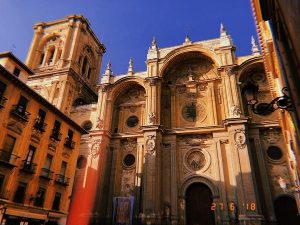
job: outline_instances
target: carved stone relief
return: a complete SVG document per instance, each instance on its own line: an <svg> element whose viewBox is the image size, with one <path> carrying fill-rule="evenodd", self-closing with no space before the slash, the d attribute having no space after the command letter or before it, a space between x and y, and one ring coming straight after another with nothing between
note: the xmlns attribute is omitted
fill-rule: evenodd
<svg viewBox="0 0 300 225"><path fill-rule="evenodd" d="M179 140L181 140L187 144L187 145L194 146L198 146L202 145L203 146L207 140L212 138L212 135L210 134L198 134L194 135L187 135L181 136L180 135Z"/></svg>
<svg viewBox="0 0 300 225"><path fill-rule="evenodd" d="M232 105L230 109L231 117L232 118L240 118L241 116L241 111L240 107L236 105Z"/></svg>
<svg viewBox="0 0 300 225"><path fill-rule="evenodd" d="M90 153L92 156L92 158L96 158L100 153L100 148L101 140L99 139L95 140L94 140L92 144Z"/></svg>
<svg viewBox="0 0 300 225"><path fill-rule="evenodd" d="M279 129L275 129L271 128L263 132L262 133L262 139L267 143L271 144L275 144L279 142L281 138L281 130Z"/></svg>
<svg viewBox="0 0 300 225"><path fill-rule="evenodd" d="M124 148L123 148L125 152L130 153L128 152L132 152L136 150L137 144L136 139L130 138L127 139L122 142L124 143L122 143Z"/></svg>
<svg viewBox="0 0 300 225"><path fill-rule="evenodd" d="M246 141L245 130L241 129L239 129L235 131L234 137L235 145L237 149L237 150L241 150L245 148L246 144Z"/></svg>
<svg viewBox="0 0 300 225"><path fill-rule="evenodd" d="M206 162L206 160L204 154L199 150L191 150L186 156L186 160L185 158L186 164L190 169L194 171L198 171L202 168L203 168Z"/></svg>
<svg viewBox="0 0 300 225"><path fill-rule="evenodd" d="M147 154L152 155L156 154L155 153L155 149L156 143L155 144L156 138L156 136L154 135L148 135L146 142L146 150Z"/></svg>
<svg viewBox="0 0 300 225"><path fill-rule="evenodd" d="M122 195L128 196L134 194L134 183L135 171L133 170L123 170L121 186L121 191Z"/></svg>
<svg viewBox="0 0 300 225"><path fill-rule="evenodd" d="M156 116L154 112L150 112L148 115L148 124L151 125L155 124L156 120Z"/></svg>

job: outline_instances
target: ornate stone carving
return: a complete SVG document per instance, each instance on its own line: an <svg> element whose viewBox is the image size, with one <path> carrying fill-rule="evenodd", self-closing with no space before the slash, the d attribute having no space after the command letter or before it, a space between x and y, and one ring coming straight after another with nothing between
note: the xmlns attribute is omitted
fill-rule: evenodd
<svg viewBox="0 0 300 225"><path fill-rule="evenodd" d="M135 174L134 170L123 170L122 178L121 189L122 194L126 195L127 196L133 194L134 190L134 180Z"/></svg>
<svg viewBox="0 0 300 225"><path fill-rule="evenodd" d="M123 145L125 153L126 152L131 152L135 150L137 146L137 144L136 139L131 138L127 138L129 139L124 140Z"/></svg>
<svg viewBox="0 0 300 225"><path fill-rule="evenodd" d="M229 142L229 140L227 139L220 139L220 144L228 144Z"/></svg>
<svg viewBox="0 0 300 225"><path fill-rule="evenodd" d="M148 135L148 138L146 142L146 148L147 154L153 155L155 154L155 150L156 142L155 144L156 138L156 136L154 135Z"/></svg>
<svg viewBox="0 0 300 225"><path fill-rule="evenodd" d="M93 158L95 158L100 154L100 150L101 140L99 139L95 140L94 140L92 145L91 148L90 154L91 154Z"/></svg>
<svg viewBox="0 0 300 225"><path fill-rule="evenodd" d="M230 109L231 111L231 118L240 118L241 114L241 108L240 110L239 106L235 105L232 105Z"/></svg>
<svg viewBox="0 0 300 225"><path fill-rule="evenodd" d="M245 130L241 129L240 129L236 130L236 131L234 135L234 139L236 148L239 150L243 149L246 145L246 141Z"/></svg>
<svg viewBox="0 0 300 225"><path fill-rule="evenodd" d="M102 129L104 124L103 118L102 120L99 116L97 120L96 128Z"/></svg>
<svg viewBox="0 0 300 225"><path fill-rule="evenodd" d="M203 145L206 140L207 142L207 140L212 138L212 135L210 134L199 134L195 135L186 135L179 138L187 143L186 144L190 145L191 146L198 146Z"/></svg>
<svg viewBox="0 0 300 225"><path fill-rule="evenodd" d="M184 107L183 105L182 111L182 115L185 120L189 122L193 122L197 121L200 122L204 120L206 118L207 114L206 108L204 104L205 103L199 103L201 102L196 103L192 102L193 103L187 103Z"/></svg>
<svg viewBox="0 0 300 225"><path fill-rule="evenodd" d="M279 141L281 137L281 131L282 130L278 129L271 128L269 129L268 130L263 132L262 135L264 141L271 144L275 144L275 143L279 142Z"/></svg>
<svg viewBox="0 0 300 225"><path fill-rule="evenodd" d="M189 168L194 171L198 171L204 167L206 162L206 160L204 154L199 150L193 150L187 154L186 157L186 163Z"/></svg>
<svg viewBox="0 0 300 225"><path fill-rule="evenodd" d="M148 115L148 124L151 125L155 124L156 120L155 122L156 119L156 116L154 112L150 112Z"/></svg>

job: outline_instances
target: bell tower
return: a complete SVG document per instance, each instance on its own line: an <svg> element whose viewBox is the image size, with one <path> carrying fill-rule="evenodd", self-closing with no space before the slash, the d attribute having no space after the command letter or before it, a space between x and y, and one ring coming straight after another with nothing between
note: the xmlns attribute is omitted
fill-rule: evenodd
<svg viewBox="0 0 300 225"><path fill-rule="evenodd" d="M90 22L86 18L81 15L71 15L66 18L50 22L43 23L38 23L34 25L34 37L27 57L26 64L34 71L34 75L29 77L27 84L39 93L46 99L66 114L68 114L73 105L77 106L82 104L88 104L97 101L96 87L98 83L102 59L102 57L105 52L105 47L97 38L90 26Z"/></svg>

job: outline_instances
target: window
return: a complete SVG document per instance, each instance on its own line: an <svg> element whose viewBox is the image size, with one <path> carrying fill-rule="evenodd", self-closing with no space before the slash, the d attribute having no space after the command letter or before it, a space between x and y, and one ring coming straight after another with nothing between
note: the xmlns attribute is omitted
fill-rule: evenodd
<svg viewBox="0 0 300 225"><path fill-rule="evenodd" d="M38 64L42 65L44 60L45 55L46 54L42 53L40 59L40 63Z"/></svg>
<svg viewBox="0 0 300 225"><path fill-rule="evenodd" d="M8 135L7 135L4 141L3 147L3 151L0 151L0 160L7 162L9 162L11 157L11 152L12 154L15 145L16 139L15 137Z"/></svg>
<svg viewBox="0 0 300 225"><path fill-rule="evenodd" d="M33 161L34 154L36 150L36 149L35 147L30 145L29 148L29 150L25 161L24 168L25 166L27 167L31 167L31 165Z"/></svg>
<svg viewBox="0 0 300 225"><path fill-rule="evenodd" d="M20 75L20 71L21 72L19 68L15 67L14 71L13 72L14 75L18 77Z"/></svg>
<svg viewBox="0 0 300 225"><path fill-rule="evenodd" d="M52 206L53 211L54 210L59 210L60 206L61 194L62 193L56 192L55 195Z"/></svg>
<svg viewBox="0 0 300 225"><path fill-rule="evenodd" d="M63 161L62 162L60 172L61 175L65 176L67 167L67 162Z"/></svg>
<svg viewBox="0 0 300 225"><path fill-rule="evenodd" d="M59 121L55 120L55 122L53 128L51 137L57 140L61 140L60 137L61 139L60 135L61 136L60 130L61 124Z"/></svg>
<svg viewBox="0 0 300 225"><path fill-rule="evenodd" d="M13 151L16 140L16 138L10 135L7 135L4 142L3 149L5 151L11 153Z"/></svg>
<svg viewBox="0 0 300 225"><path fill-rule="evenodd" d="M0 174L0 194L2 198L3 189L2 191L3 188L5 177L3 174Z"/></svg>
<svg viewBox="0 0 300 225"><path fill-rule="evenodd" d="M70 141L74 138L73 137L74 132L73 131L69 129L68 131L68 135L67 137Z"/></svg>
<svg viewBox="0 0 300 225"><path fill-rule="evenodd" d="M24 203L25 194L26 190L27 184L23 182L19 182L17 189L15 193L13 201L19 203Z"/></svg>
<svg viewBox="0 0 300 225"><path fill-rule="evenodd" d="M86 167L87 161L86 157L82 155L78 157L76 167L78 169L82 169Z"/></svg>
<svg viewBox="0 0 300 225"><path fill-rule="evenodd" d="M86 71L88 62L87 57L85 57L83 61L81 72L83 76L84 75Z"/></svg>
<svg viewBox="0 0 300 225"><path fill-rule="evenodd" d="M267 150L267 154L269 157L270 158L273 160L280 160L283 156L283 154L280 148L275 146L270 146Z"/></svg>
<svg viewBox="0 0 300 225"><path fill-rule="evenodd" d="M52 164L53 156L49 154L48 153L43 167L41 171L41 175L42 177L50 179L52 174L52 171L50 169Z"/></svg>
<svg viewBox="0 0 300 225"><path fill-rule="evenodd" d="M34 127L39 130L41 131L45 131L45 125L44 121L45 121L46 112L41 109L39 109L39 112L37 117L36 120Z"/></svg>
<svg viewBox="0 0 300 225"><path fill-rule="evenodd" d="M48 62L48 66L49 65L53 63L53 60L55 52L55 48L52 48L49 52L49 58L47 64Z"/></svg>
<svg viewBox="0 0 300 225"><path fill-rule="evenodd" d="M139 120L137 116L130 116L127 120L127 122L126 123L128 127L132 127L131 128L136 126L137 125L138 125Z"/></svg>
<svg viewBox="0 0 300 225"><path fill-rule="evenodd" d="M0 100L1 102L1 98L2 98L7 86L6 85L6 84L0 81Z"/></svg>
<svg viewBox="0 0 300 225"><path fill-rule="evenodd" d="M39 207L43 207L45 198L46 190L45 188L40 187L37 193L35 198L35 202L34 205Z"/></svg>
<svg viewBox="0 0 300 225"><path fill-rule="evenodd" d="M86 130L88 131L92 129L93 125L91 121L87 121L83 123L82 127Z"/></svg>
<svg viewBox="0 0 300 225"><path fill-rule="evenodd" d="M28 99L23 96L20 96L20 97L17 107L17 111L22 114L25 114L26 108L28 103Z"/></svg>
<svg viewBox="0 0 300 225"><path fill-rule="evenodd" d="M88 71L87 78L90 79L91 73L91 68L89 68Z"/></svg>

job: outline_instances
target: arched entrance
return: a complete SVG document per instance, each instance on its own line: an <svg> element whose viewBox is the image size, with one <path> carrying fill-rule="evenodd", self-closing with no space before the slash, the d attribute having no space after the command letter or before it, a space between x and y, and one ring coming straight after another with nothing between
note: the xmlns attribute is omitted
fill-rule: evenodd
<svg viewBox="0 0 300 225"><path fill-rule="evenodd" d="M296 201L291 197L287 196L282 196L278 198L277 198L274 204L275 212L277 220L277 224L280 225L300 225L300 217L296 215L298 214L298 213Z"/></svg>
<svg viewBox="0 0 300 225"><path fill-rule="evenodd" d="M202 183L192 183L187 189L185 194L186 206L186 224L189 225L215 225L215 222L214 211L211 210L211 206L213 201L213 199L211 191L208 186Z"/></svg>

